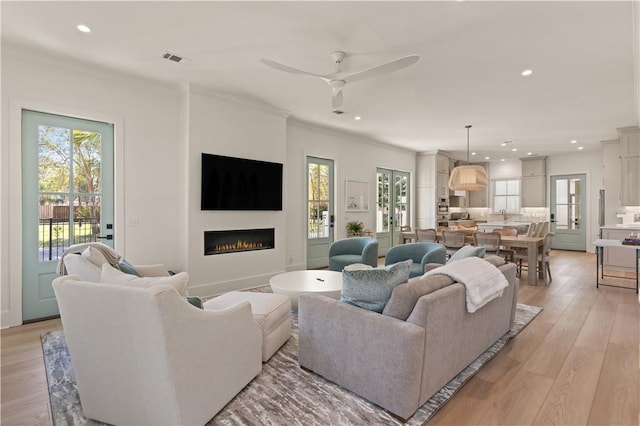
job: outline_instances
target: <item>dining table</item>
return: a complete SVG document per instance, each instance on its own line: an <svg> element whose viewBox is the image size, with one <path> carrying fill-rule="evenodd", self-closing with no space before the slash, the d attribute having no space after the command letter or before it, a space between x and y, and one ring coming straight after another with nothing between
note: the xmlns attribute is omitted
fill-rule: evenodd
<svg viewBox="0 0 640 426"><path fill-rule="evenodd" d="M528 285L536 285L539 274L540 278L544 278L545 264L541 265L538 275L535 273L539 252L543 246L544 241L544 237L540 236L531 236L521 235L511 236L501 235L501 244L513 248L526 248L527 252L528 276L527 275ZM545 262L545 256L542 256L542 262Z"/></svg>
<svg viewBox="0 0 640 426"><path fill-rule="evenodd" d="M527 277L527 284L533 286L537 285L538 276L543 279L546 265L542 264L538 274L534 272L538 269L533 266L537 264L538 254L542 247L544 242L544 237L530 236L523 235L509 236L503 235L501 238L501 244L513 248L523 248L527 250L527 264L531 265ZM415 232L400 232L400 242L405 243L409 241L416 241L416 236ZM465 242L468 244L474 244L474 239L472 234L465 236ZM438 241L442 241L442 235L440 231L436 236ZM544 263L544 256L542 257Z"/></svg>

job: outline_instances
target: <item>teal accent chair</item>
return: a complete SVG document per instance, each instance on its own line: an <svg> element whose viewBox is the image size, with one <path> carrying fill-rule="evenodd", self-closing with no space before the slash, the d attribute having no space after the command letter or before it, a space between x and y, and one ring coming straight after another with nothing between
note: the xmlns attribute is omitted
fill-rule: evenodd
<svg viewBox="0 0 640 426"><path fill-rule="evenodd" d="M329 249L329 270L341 272L345 266L357 263L361 263L369 265L373 267L377 267L378 251L378 242L375 238L367 237L354 237L336 241L332 243Z"/></svg>
<svg viewBox="0 0 640 426"><path fill-rule="evenodd" d="M385 265L390 265L401 261L405 261L409 259L413 259L413 263L410 273L410 278L423 275L425 272L425 266L429 263L433 263L444 264L446 256L446 248L442 244L429 242L417 242L398 245L391 247L387 252L385 259Z"/></svg>

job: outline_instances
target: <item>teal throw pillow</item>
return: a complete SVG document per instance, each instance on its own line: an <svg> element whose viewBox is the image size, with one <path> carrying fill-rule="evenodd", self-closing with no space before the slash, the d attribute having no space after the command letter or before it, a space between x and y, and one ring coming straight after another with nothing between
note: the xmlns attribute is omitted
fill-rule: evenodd
<svg viewBox="0 0 640 426"><path fill-rule="evenodd" d="M187 296L187 301L192 305L200 309L203 309L203 305L201 300L199 297L191 296Z"/></svg>
<svg viewBox="0 0 640 426"><path fill-rule="evenodd" d="M127 261L123 259L118 263L117 268L124 273L133 275L140 276L140 275L137 271L134 266Z"/></svg>
<svg viewBox="0 0 640 426"><path fill-rule="evenodd" d="M454 261L469 257L477 257L484 258L485 252L485 247L477 247L470 245L465 245L453 254L447 262L448 263L454 262Z"/></svg>
<svg viewBox="0 0 640 426"><path fill-rule="evenodd" d="M373 268L374 269L346 270L343 271L343 288L341 301L366 309L376 312L381 313L389 299L394 288L398 285L408 281L412 260L407 260L383 267Z"/></svg>

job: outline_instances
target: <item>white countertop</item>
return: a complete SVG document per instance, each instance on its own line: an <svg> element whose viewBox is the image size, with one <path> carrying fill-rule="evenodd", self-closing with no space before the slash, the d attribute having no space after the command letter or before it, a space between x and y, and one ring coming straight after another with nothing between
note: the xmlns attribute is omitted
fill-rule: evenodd
<svg viewBox="0 0 640 426"><path fill-rule="evenodd" d="M610 225L601 226L601 229L603 229L626 230L635 231L640 229L640 223L635 223L631 224L628 224L624 225L620 224Z"/></svg>
<svg viewBox="0 0 640 426"><path fill-rule="evenodd" d="M488 221L490 222L482 223L478 223L478 226L486 225L487 226L517 226L522 225L529 224L532 222L526 221L519 221L521 222L515 221Z"/></svg>

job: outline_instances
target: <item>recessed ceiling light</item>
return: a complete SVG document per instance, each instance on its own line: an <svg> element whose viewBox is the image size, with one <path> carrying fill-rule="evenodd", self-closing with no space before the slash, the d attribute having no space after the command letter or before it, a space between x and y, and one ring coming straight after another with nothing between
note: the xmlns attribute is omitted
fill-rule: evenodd
<svg viewBox="0 0 640 426"><path fill-rule="evenodd" d="M476 155L476 152L472 152L471 155L474 156Z"/></svg>
<svg viewBox="0 0 640 426"><path fill-rule="evenodd" d="M506 160L503 158L499 161L503 162Z"/></svg>
<svg viewBox="0 0 640 426"><path fill-rule="evenodd" d="M517 148L512 148L511 151L516 152L517 150Z"/></svg>
<svg viewBox="0 0 640 426"><path fill-rule="evenodd" d="M533 71L530 69L525 69L527 70L523 70L521 73L522 76L528 76L532 75Z"/></svg>
<svg viewBox="0 0 640 426"><path fill-rule="evenodd" d="M489 160L490 158L491 157L487 156L486 155L485 160Z"/></svg>
<svg viewBox="0 0 640 426"><path fill-rule="evenodd" d="M584 148L585 147L581 146L576 149L580 150L583 150Z"/></svg>
<svg viewBox="0 0 640 426"><path fill-rule="evenodd" d="M355 115L354 120L361 120L361 116L356 116Z"/></svg>
<svg viewBox="0 0 640 426"><path fill-rule="evenodd" d="M571 140L570 143L573 144L577 143L577 140Z"/></svg>
<svg viewBox="0 0 640 426"><path fill-rule="evenodd" d="M533 152L528 152L527 155L529 156L533 155Z"/></svg>
<svg viewBox="0 0 640 426"><path fill-rule="evenodd" d="M79 24L78 26L77 24L77 29L82 32L85 33L90 33L91 31L91 30L88 26L83 24Z"/></svg>

